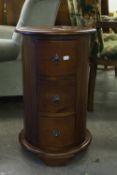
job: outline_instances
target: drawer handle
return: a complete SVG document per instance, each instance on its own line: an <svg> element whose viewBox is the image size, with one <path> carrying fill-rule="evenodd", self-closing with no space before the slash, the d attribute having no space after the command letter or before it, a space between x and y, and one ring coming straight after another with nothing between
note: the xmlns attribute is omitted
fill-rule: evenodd
<svg viewBox="0 0 117 175"><path fill-rule="evenodd" d="M51 58L52 62L57 63L61 62L60 61L60 58L58 54L57 54Z"/></svg>
<svg viewBox="0 0 117 175"><path fill-rule="evenodd" d="M55 137L59 137L61 134L60 130L58 129L53 129L52 131L52 135Z"/></svg>
<svg viewBox="0 0 117 175"><path fill-rule="evenodd" d="M60 101L60 97L57 95L56 95L52 97L52 101L55 103L59 103Z"/></svg>

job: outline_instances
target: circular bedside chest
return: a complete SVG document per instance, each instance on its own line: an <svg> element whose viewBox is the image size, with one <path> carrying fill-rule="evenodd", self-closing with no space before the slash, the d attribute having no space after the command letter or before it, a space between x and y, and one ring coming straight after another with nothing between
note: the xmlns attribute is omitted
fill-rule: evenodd
<svg viewBox="0 0 117 175"><path fill-rule="evenodd" d="M31 27L19 28L15 30L23 35L23 67L24 101L24 128L20 134L20 141L22 145L30 151L39 155L41 159L45 161L49 165L63 165L76 154L87 147L91 141L91 134L86 128L87 100L88 81L89 63L90 42L91 34L95 32L95 29L80 28L67 26L58 26L52 27L40 26L38 27Z"/></svg>

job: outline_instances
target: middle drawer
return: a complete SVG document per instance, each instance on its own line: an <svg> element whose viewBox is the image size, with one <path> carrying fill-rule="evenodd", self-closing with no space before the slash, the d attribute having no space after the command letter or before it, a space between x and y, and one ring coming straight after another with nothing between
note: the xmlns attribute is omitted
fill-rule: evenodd
<svg viewBox="0 0 117 175"><path fill-rule="evenodd" d="M75 99L76 87L75 83L76 83L75 79L71 78L66 79L54 80L43 80L45 79L39 80L38 85L38 93L37 91L38 97L37 96L38 101L38 106L39 112L48 113L56 113L71 112L75 112Z"/></svg>

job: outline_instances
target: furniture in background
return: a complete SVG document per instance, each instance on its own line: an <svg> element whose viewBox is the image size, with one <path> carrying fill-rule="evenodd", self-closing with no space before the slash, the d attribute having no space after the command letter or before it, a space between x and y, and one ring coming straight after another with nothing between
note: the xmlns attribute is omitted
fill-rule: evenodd
<svg viewBox="0 0 117 175"><path fill-rule="evenodd" d="M37 154L43 160L49 165L62 165L66 163L70 159L80 151L86 148L89 144L91 140L91 134L86 128L87 100L88 83L89 63L89 55L91 35L95 32L95 29L82 28L66 26L56 27L43 27L31 27L17 28L17 32L21 33L23 36L23 73L24 95L24 128L20 134L20 141L23 146L30 151Z"/></svg>
<svg viewBox="0 0 117 175"><path fill-rule="evenodd" d="M111 34L107 34L104 39L104 45L102 49L98 54L99 55L95 55L97 56L93 58L92 59L90 70L89 88L89 99L90 97L89 110L92 111L93 111L94 99L95 89L96 75L97 69L97 65L112 66L117 67L117 35L113 33ZM117 22L113 21L112 22L110 21L100 21L98 22L97 23L97 30L100 30L102 28L113 28L117 27ZM115 69L115 73L117 76L117 69Z"/></svg>
<svg viewBox="0 0 117 175"><path fill-rule="evenodd" d="M116 34L112 33L108 33L106 34L102 32L102 29L113 28L117 27L116 26L116 22L112 21L104 22L103 21L101 18L101 5L99 0L94 4L86 3L85 4L85 9L87 9L86 12L84 10L84 15L89 14L94 14L93 12L95 12L95 27L97 28L97 41L95 40L91 55L90 62L90 72L89 81L88 104L88 111L93 111L94 95L95 90L95 86L97 67L99 65L108 66L112 66L116 68L117 64L117 38ZM107 25L108 23L108 27Z"/></svg>
<svg viewBox="0 0 117 175"><path fill-rule="evenodd" d="M20 62L22 62L18 60L13 53L17 54L15 53L17 52L13 51L13 45L12 38L15 28L16 23L17 23L22 5L24 0L20 0L16 1L12 0L7 1L3 0L0 0L0 56L0 83L1 81L0 90L0 96L8 96L21 95L22 93L22 82L21 67ZM11 56L9 62L9 59L6 55L3 61L2 55L4 51L6 53L4 54ZM2 63L1 61L2 58Z"/></svg>
<svg viewBox="0 0 117 175"><path fill-rule="evenodd" d="M20 50L21 42L21 38L20 34L16 34L14 31L13 33L14 27L7 27L2 25L1 27L0 25L0 83L1 81L0 90L0 96L15 96L22 95L22 76L21 55L21 48ZM55 22L58 11L60 0L42 0L44 1L38 0L25 0L25 1L22 8L20 17L18 22L16 26L24 26L31 25L29 26L38 25L55 25ZM15 24L12 19L13 18L10 17L14 15L8 15L7 18L7 22L10 26L11 25ZM12 4L11 3L12 1L7 1L7 7L11 6ZM4 31L6 31L5 36L3 35ZM18 2L13 1L17 5ZM8 14L10 13L8 9ZM3 1L1 0L0 0L1 3ZM3 7L1 6L0 6L1 9Z"/></svg>
<svg viewBox="0 0 117 175"><path fill-rule="evenodd" d="M110 0L101 0L101 15L109 15L109 2L108 1Z"/></svg>
<svg viewBox="0 0 117 175"><path fill-rule="evenodd" d="M25 0L17 0L19 1L11 0L0 0L0 25L6 25L6 27L9 26L16 26L17 22L19 18L20 12L23 4Z"/></svg>

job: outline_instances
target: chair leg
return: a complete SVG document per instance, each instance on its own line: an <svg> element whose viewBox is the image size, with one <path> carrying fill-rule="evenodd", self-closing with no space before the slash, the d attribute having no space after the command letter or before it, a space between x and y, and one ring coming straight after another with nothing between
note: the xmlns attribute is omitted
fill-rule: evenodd
<svg viewBox="0 0 117 175"><path fill-rule="evenodd" d="M93 63L91 63L90 66L89 80L88 89L88 99L87 110L90 112L92 112L94 107L94 96L95 88L96 76L97 68L97 64Z"/></svg>
<svg viewBox="0 0 117 175"><path fill-rule="evenodd" d="M106 65L104 65L104 70L107 70L108 66Z"/></svg>
<svg viewBox="0 0 117 175"><path fill-rule="evenodd" d="M117 76L117 67L115 67L115 76Z"/></svg>

